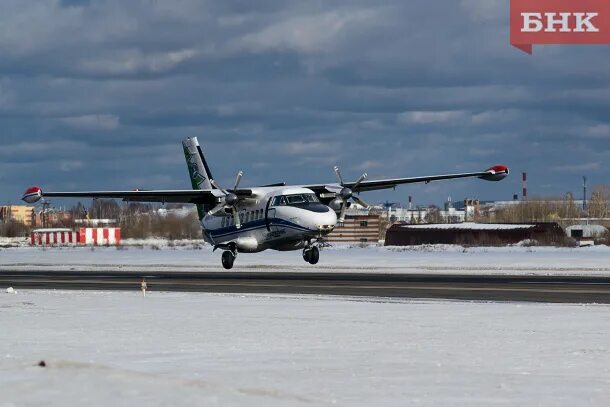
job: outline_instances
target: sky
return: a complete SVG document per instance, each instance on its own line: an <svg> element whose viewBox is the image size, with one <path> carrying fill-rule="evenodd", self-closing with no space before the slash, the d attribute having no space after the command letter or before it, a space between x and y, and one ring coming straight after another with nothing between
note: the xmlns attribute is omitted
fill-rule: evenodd
<svg viewBox="0 0 610 407"><path fill-rule="evenodd" d="M410 194L416 204L441 203L448 198L511 199L521 188L521 171L527 171L530 196L560 196L571 190L580 196L581 175L587 175L591 185L610 183L610 50L608 46L535 46L532 57L509 45L509 1L503 0L272 1L230 0L223 1L155 0L38 1L0 0L0 203L17 203L26 187L37 184L47 190L188 189L190 184L180 142L184 138L197 135L218 183L230 188L238 170L244 170L243 187L283 181L291 183L336 182L332 167L339 164L345 178L354 180L365 170L371 179L483 170L496 163L509 165L513 174L500 183L471 180L445 181L362 195L370 201L405 202Z"/></svg>

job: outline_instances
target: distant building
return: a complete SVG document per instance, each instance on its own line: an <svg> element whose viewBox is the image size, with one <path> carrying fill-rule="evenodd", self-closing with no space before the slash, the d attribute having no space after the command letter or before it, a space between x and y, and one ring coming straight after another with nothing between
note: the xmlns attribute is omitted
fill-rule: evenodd
<svg viewBox="0 0 610 407"><path fill-rule="evenodd" d="M48 209L40 211L34 211L32 215L32 222L30 226L39 227L44 227L46 228L56 226L62 226L68 224L72 221L72 214L67 211L58 210L54 209Z"/></svg>
<svg viewBox="0 0 610 407"><path fill-rule="evenodd" d="M415 224L422 223L426 223L429 218L433 213L437 213L442 220L451 223L457 223L465 221L465 211L456 209L452 207L449 207L445 210L440 210L433 206L419 206L412 209L402 208L389 208L388 210L384 215L391 223L400 222L405 222Z"/></svg>
<svg viewBox="0 0 610 407"><path fill-rule="evenodd" d="M22 223L28 226L32 226L35 219L34 207L25 205L9 205L5 206L0 206L0 221L5 223L7 222L14 221Z"/></svg>

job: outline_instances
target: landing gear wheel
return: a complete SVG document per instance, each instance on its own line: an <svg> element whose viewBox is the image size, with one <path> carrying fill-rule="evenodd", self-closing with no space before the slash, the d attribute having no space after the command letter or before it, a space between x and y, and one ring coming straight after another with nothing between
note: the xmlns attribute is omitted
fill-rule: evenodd
<svg viewBox="0 0 610 407"><path fill-rule="evenodd" d="M307 262L309 263L311 260L311 249L307 249L303 251L303 259Z"/></svg>
<svg viewBox="0 0 610 407"><path fill-rule="evenodd" d="M222 264L225 269L230 269L233 267L234 259L235 261L235 256L232 252L227 250L223 252L221 259Z"/></svg>
<svg viewBox="0 0 610 407"><path fill-rule="evenodd" d="M309 252L309 256L308 254L309 259L307 261L311 264L313 265L318 263L319 259L319 250L317 246L313 246L308 252Z"/></svg>

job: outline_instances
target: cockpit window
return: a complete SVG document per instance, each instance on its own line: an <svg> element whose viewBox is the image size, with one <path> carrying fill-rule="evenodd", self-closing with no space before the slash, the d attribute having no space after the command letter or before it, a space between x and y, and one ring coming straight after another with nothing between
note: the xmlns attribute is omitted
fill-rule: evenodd
<svg viewBox="0 0 610 407"><path fill-rule="evenodd" d="M314 194L290 194L292 195L278 196L275 197L272 202L272 206L281 206L285 205L294 206L298 206L305 205L311 203L319 203L318 197Z"/></svg>
<svg viewBox="0 0 610 407"><path fill-rule="evenodd" d="M319 201L316 195L314 194L303 194L303 196L307 202L313 202L311 203L319 202Z"/></svg>
<svg viewBox="0 0 610 407"><path fill-rule="evenodd" d="M270 205L275 206L286 205L286 200L284 196L276 196L272 202L272 204Z"/></svg>
<svg viewBox="0 0 610 407"><path fill-rule="evenodd" d="M299 194L300 195L290 195L286 196L287 201L289 205L300 204L305 203L307 202L303 196Z"/></svg>

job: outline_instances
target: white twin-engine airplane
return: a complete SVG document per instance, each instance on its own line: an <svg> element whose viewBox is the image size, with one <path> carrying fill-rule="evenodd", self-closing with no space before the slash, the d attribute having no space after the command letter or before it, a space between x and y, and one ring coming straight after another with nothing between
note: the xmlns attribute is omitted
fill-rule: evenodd
<svg viewBox="0 0 610 407"><path fill-rule="evenodd" d="M478 172L380 180L367 180L366 172L354 182L344 182L338 167L334 168L339 183L288 186L284 183L248 188L239 188L243 172L239 171L233 189L223 189L214 179L197 140L194 136L182 142L193 190L144 190L122 191L56 192L44 192L38 187L29 187L22 198L26 203L34 203L45 197L61 197L120 198L125 201L175 203L191 203L197 206L204 239L213 246L223 250L222 264L225 269L232 268L237 253L252 253L270 249L283 251L303 249L303 260L315 265L319 259L319 247L323 242L323 237L331 232L338 222L343 223L350 199L365 207L370 206L355 195L361 192L392 188L401 184L425 182L447 179L475 177L490 181L500 181L509 174L509 169L502 165L496 165L484 171Z"/></svg>

